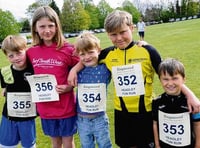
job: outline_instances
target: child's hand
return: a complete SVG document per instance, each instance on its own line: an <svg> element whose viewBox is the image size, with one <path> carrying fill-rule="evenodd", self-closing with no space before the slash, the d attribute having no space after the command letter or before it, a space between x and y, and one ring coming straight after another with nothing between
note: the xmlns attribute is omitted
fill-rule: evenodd
<svg viewBox="0 0 200 148"><path fill-rule="evenodd" d="M187 99L188 107L190 112L195 113L196 113L200 112L200 102L198 98L196 97L193 98L195 99Z"/></svg>
<svg viewBox="0 0 200 148"><path fill-rule="evenodd" d="M149 44L145 41L138 41L137 44L140 48L141 47Z"/></svg>
<svg viewBox="0 0 200 148"><path fill-rule="evenodd" d="M73 86L69 85L58 85L55 87L57 92L59 93L57 94L61 94L66 93L72 90L73 88Z"/></svg>
<svg viewBox="0 0 200 148"><path fill-rule="evenodd" d="M84 65L80 62L78 62L70 71L68 77L68 84L75 87L76 85L77 87L77 80L78 82L77 77L77 73L84 68Z"/></svg>
<svg viewBox="0 0 200 148"><path fill-rule="evenodd" d="M6 90L7 89L3 88L2 89L1 95L4 96L5 96Z"/></svg>
<svg viewBox="0 0 200 148"><path fill-rule="evenodd" d="M75 87L76 85L77 87L77 71L72 68L69 73L68 78L68 84Z"/></svg>

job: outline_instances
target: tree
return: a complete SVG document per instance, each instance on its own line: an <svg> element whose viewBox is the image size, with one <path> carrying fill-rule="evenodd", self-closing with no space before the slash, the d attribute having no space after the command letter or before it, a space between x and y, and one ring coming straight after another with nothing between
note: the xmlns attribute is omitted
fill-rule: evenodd
<svg viewBox="0 0 200 148"><path fill-rule="evenodd" d="M105 0L101 0L97 6L99 13L98 19L99 19L100 28L104 28L104 21L107 15L113 10Z"/></svg>
<svg viewBox="0 0 200 148"><path fill-rule="evenodd" d="M36 3L32 3L31 6L30 4L26 10L26 14L27 14L29 18L32 18L34 12L37 8L41 6L39 3L35 2Z"/></svg>
<svg viewBox="0 0 200 148"><path fill-rule="evenodd" d="M56 15L60 16L60 11L54 0L52 0L52 1L49 5L53 10L54 8L54 11L58 14Z"/></svg>
<svg viewBox="0 0 200 148"><path fill-rule="evenodd" d="M85 10L86 10L90 17L91 22L92 22L89 27L89 29L95 29L100 27L98 16L99 16L99 12L97 8L94 4L92 0L84 0L81 2Z"/></svg>
<svg viewBox="0 0 200 148"><path fill-rule="evenodd" d="M137 23L138 21L138 20L142 14L140 14L140 13L129 0L125 0L122 5L122 9L130 13L131 14L132 14L133 19L133 23Z"/></svg>
<svg viewBox="0 0 200 148"><path fill-rule="evenodd" d="M16 21L14 17L10 11L3 11L1 8L0 11L0 25L1 23L0 28L0 42L2 42L5 37L10 34L17 34L19 33L21 28L20 24Z"/></svg>
<svg viewBox="0 0 200 148"><path fill-rule="evenodd" d="M31 30L30 23L28 19L26 19L21 22L22 26L21 32L30 32Z"/></svg>
<svg viewBox="0 0 200 148"><path fill-rule="evenodd" d="M35 0L35 2L28 6L27 10L26 8L26 13L30 19L31 18L32 18L34 12L37 8L41 6L50 5L51 4L53 9L55 10L58 15L59 13L59 8L57 13L57 7L56 9L57 6L53 0Z"/></svg>
<svg viewBox="0 0 200 148"><path fill-rule="evenodd" d="M62 27L64 32L77 32L82 30L89 29L89 27L91 23L90 17L88 13L84 10L79 0L65 0L63 6L61 16L61 21Z"/></svg>

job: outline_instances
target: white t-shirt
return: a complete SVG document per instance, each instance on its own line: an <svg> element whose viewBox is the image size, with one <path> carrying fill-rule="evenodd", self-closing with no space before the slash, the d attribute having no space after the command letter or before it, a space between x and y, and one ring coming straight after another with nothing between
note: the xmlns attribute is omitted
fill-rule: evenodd
<svg viewBox="0 0 200 148"><path fill-rule="evenodd" d="M140 23L140 20L137 24L138 32L144 32L145 30L145 24L142 20Z"/></svg>

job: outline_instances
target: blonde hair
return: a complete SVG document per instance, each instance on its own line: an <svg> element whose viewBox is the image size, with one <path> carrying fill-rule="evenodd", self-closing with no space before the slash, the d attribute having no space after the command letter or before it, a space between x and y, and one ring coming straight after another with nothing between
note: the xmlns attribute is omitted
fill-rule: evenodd
<svg viewBox="0 0 200 148"><path fill-rule="evenodd" d="M26 50L27 48L27 40L23 37L19 35L9 35L3 40L2 45L2 50L6 56L7 54L7 52L10 51L15 51L17 52L21 50Z"/></svg>
<svg viewBox="0 0 200 148"><path fill-rule="evenodd" d="M125 11L117 10L115 10L109 14L108 15L105 20L104 25L105 30L109 33L115 31L119 29L125 24L129 26L132 26L133 24L132 19L132 15L129 13Z"/></svg>
<svg viewBox="0 0 200 148"><path fill-rule="evenodd" d="M43 44L43 40L41 39L36 31L36 24L38 20L45 17L49 19L50 21L54 22L57 28L57 29L54 39L53 37L53 42L56 42L57 43L57 47L60 48L64 45L65 39L62 32L62 29L59 18L57 14L51 7L47 6L42 6L38 8L37 8L33 15L31 29L33 41L33 45L39 45Z"/></svg>
<svg viewBox="0 0 200 148"><path fill-rule="evenodd" d="M100 50L101 49L100 46L100 40L94 35L88 31L84 31L83 33L79 35L76 39L75 44L76 53L79 53L81 51L88 51L94 48L96 48Z"/></svg>

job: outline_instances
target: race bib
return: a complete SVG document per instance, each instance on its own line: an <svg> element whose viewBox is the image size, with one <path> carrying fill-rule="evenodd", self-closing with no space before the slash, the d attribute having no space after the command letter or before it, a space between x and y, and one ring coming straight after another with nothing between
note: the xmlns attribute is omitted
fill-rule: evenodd
<svg viewBox="0 0 200 148"><path fill-rule="evenodd" d="M191 144L191 140L190 121L190 117L189 112L184 113L170 114L159 111L159 130L160 140L172 146L183 147Z"/></svg>
<svg viewBox="0 0 200 148"><path fill-rule="evenodd" d="M136 96L145 94L144 84L142 72L141 65L142 64L138 63L136 64L126 65L122 66L118 66L112 67L112 73L114 84L116 91L117 96Z"/></svg>
<svg viewBox="0 0 200 148"><path fill-rule="evenodd" d="M78 84L78 101L82 112L92 113L104 111L106 110L106 84L102 83L98 83L96 84Z"/></svg>
<svg viewBox="0 0 200 148"><path fill-rule="evenodd" d="M27 79L29 83L31 88L32 102L42 102L57 101L59 100L59 96L55 89L55 87L57 84L57 83L56 79L54 75L46 74L39 74L35 75L27 76Z"/></svg>
<svg viewBox="0 0 200 148"><path fill-rule="evenodd" d="M7 103L8 115L14 117L29 117L36 116L36 107L35 103L32 103L31 98L31 93L23 93L15 92L17 93L13 92L8 92L7 95Z"/></svg>

